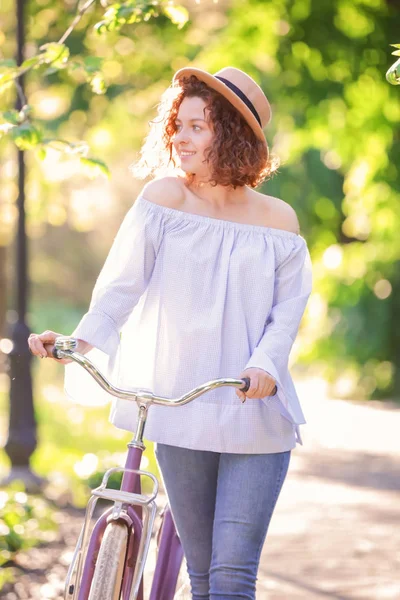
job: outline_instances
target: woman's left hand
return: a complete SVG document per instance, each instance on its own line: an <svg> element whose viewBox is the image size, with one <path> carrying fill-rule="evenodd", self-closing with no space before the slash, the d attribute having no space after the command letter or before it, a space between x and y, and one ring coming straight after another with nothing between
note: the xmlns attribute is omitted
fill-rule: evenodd
<svg viewBox="0 0 400 600"><path fill-rule="evenodd" d="M245 393L236 388L236 394L242 402L246 398L259 399L273 394L274 388L276 384L276 380L268 373L262 369L258 368L248 368L243 371L239 377L241 379L245 377L250 377L250 386L248 391Z"/></svg>

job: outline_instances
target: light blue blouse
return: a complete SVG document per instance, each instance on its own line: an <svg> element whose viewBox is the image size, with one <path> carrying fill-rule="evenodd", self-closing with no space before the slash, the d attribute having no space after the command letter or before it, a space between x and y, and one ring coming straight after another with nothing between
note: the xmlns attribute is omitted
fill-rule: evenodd
<svg viewBox="0 0 400 600"><path fill-rule="evenodd" d="M273 375L277 385L276 395L241 403L233 388L226 387L214 390L182 407L150 407L144 437L153 441L194 449L239 453L266 453L286 451L302 443L298 425L306 423L288 367L288 360L312 287L312 264L305 239L293 232L275 228L233 222L185 212L150 202L140 194L124 219L94 287L89 309L71 335L89 342L94 347L87 355L119 387L148 389L164 397L177 397L202 383L221 377L239 378L245 367L258 367ZM72 363L65 366L65 392L77 402L94 403L111 399L80 366ZM110 420L118 428L135 431L137 404L123 400L112 399Z"/></svg>

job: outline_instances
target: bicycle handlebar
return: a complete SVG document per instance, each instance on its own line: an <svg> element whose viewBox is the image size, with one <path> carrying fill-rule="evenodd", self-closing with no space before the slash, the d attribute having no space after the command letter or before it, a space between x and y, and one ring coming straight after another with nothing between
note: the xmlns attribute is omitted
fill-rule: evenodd
<svg viewBox="0 0 400 600"><path fill-rule="evenodd" d="M81 365L97 382L105 391L118 398L126 400L135 401L139 404L147 406L151 404L166 406L181 406L188 403L203 394L218 387L229 386L237 388L244 392L248 390L250 386L250 378L246 377L242 379L222 378L210 381L197 387L180 397L175 399L171 399L160 396L157 396L146 390L127 390L118 388L110 383L102 374L91 361L79 353L74 351L78 345L78 340L71 337L61 336L56 339L53 351L53 355L56 359L69 358Z"/></svg>

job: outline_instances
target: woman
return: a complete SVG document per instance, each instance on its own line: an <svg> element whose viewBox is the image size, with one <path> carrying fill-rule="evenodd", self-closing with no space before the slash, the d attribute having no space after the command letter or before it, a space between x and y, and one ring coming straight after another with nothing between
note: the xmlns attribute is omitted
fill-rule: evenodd
<svg viewBox="0 0 400 600"><path fill-rule="evenodd" d="M291 451L301 439L298 425L306 422L288 369L288 358L312 288L311 261L306 242L299 234L299 224L294 210L285 202L253 190L275 170L263 131L271 116L270 104L260 87L245 72L229 66L212 75L200 69L186 68L179 70L159 103L159 119L154 121L133 172L139 177L153 176L126 215L95 286L89 308L72 335L80 340L78 349L94 359L106 356L109 378L121 386L147 387L157 394L174 398L207 381L221 377L250 377L251 385L246 393L226 387L215 390L180 408L151 407L144 436L156 442L156 455L187 561L193 600L254 599L260 555L274 508L288 470ZM133 403L114 399L110 420L118 427L133 431L136 417ZM29 344L34 355L50 356L57 333L31 334ZM77 398L83 385L75 385L83 370L69 363L66 367L66 391Z"/></svg>

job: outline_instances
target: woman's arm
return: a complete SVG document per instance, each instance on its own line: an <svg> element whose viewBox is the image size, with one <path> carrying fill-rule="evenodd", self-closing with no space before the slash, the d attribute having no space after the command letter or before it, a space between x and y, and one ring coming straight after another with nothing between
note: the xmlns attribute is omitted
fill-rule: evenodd
<svg viewBox="0 0 400 600"><path fill-rule="evenodd" d="M148 205L137 199L126 215L117 233L111 248L95 284L92 294L89 309L71 335L86 342L89 346L97 348L108 355L115 354L120 342L120 330L145 291L151 278L162 234L161 213L150 213ZM88 351L88 346L83 347Z"/></svg>
<svg viewBox="0 0 400 600"><path fill-rule="evenodd" d="M294 245L288 256L279 266L276 270L276 277L274 291L273 305L263 334L246 365L245 369L253 367L262 369L271 375L275 380L277 388L277 395L287 409L288 403L282 384L283 377L288 367L289 356L299 328L312 288L312 264L306 241L303 237L299 236L294 241Z"/></svg>
<svg viewBox="0 0 400 600"><path fill-rule="evenodd" d="M115 355L120 341L120 330L147 287L153 270L162 232L161 213L150 214L147 204L135 202L125 216L94 286L89 309L70 336L79 339L77 352L85 354L95 347L109 356ZM31 334L28 341L32 353L37 356L54 358L52 354L56 338L62 334L47 330L41 334ZM70 358L57 361L63 364L71 363Z"/></svg>

